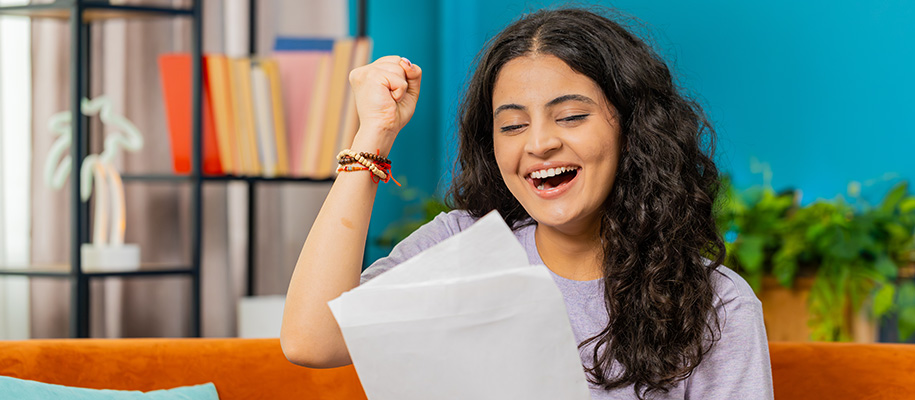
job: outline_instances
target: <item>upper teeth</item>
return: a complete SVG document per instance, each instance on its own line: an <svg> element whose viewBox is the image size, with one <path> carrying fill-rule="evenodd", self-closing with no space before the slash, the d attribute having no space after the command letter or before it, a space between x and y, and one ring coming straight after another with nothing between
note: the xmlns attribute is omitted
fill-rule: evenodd
<svg viewBox="0 0 915 400"><path fill-rule="evenodd" d="M577 169L573 167L560 167L558 168L552 168L535 171L530 174L532 178L540 179L547 178L570 171Z"/></svg>

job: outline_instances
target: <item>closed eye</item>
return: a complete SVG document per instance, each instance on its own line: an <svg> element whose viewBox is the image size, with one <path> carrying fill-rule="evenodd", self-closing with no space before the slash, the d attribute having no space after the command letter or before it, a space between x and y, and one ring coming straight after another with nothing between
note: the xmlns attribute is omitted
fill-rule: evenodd
<svg viewBox="0 0 915 400"><path fill-rule="evenodd" d="M511 132L522 128L526 125L520 124L518 125L513 125L505 126L500 128L500 131L504 133L507 132Z"/></svg>
<svg viewBox="0 0 915 400"><path fill-rule="evenodd" d="M575 115L559 119L556 121L563 122L567 122L580 121L586 119L591 114L581 114L579 115Z"/></svg>

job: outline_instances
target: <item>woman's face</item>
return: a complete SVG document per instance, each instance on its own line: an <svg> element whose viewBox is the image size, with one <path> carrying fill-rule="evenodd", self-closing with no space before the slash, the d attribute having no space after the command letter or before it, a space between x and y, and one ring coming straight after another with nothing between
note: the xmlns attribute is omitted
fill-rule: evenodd
<svg viewBox="0 0 915 400"><path fill-rule="evenodd" d="M568 234L586 233L599 227L599 211L613 186L619 158L620 129L613 106L608 102L597 84L589 78L574 71L559 58L549 55L518 57L505 64L496 79L493 95L493 133L495 157L502 176L508 188L538 224L556 228Z"/></svg>

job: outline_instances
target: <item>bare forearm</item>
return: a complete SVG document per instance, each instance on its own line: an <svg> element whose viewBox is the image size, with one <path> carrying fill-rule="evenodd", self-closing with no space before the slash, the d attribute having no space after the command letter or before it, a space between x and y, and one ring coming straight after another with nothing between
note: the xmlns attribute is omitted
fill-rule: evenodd
<svg viewBox="0 0 915 400"><path fill-rule="evenodd" d="M339 174L310 231L299 257L288 289L281 336L284 350L291 361L314 367L329 367L349 364L350 360L338 326L326 303L358 285L367 233L378 184L372 182L369 171ZM352 148L357 151L373 151L379 148L386 155L391 146L372 132L359 132Z"/></svg>
<svg viewBox="0 0 915 400"><path fill-rule="evenodd" d="M330 367L344 365L351 362L339 328L326 303L358 285L365 243L377 187L368 171L342 173L338 176L311 229L298 259L287 294L281 332L281 341L284 353L294 363L315 367ZM360 121L360 127L351 149L357 152L378 152L387 156L398 133L413 115L419 94L422 70L399 56L385 56L368 65L354 69L349 76Z"/></svg>

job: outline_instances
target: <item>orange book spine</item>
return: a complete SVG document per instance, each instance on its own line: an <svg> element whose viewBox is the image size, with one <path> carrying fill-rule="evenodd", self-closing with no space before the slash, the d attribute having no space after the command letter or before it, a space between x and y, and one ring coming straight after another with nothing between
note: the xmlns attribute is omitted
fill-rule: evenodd
<svg viewBox="0 0 915 400"><path fill-rule="evenodd" d="M172 53L159 56L159 65L173 157L173 166L175 173L184 174L190 173L192 160L191 147L192 98L191 59L190 54L182 53ZM204 174L219 175L223 173L216 138L213 115L207 94L206 85L207 78L204 72L203 79L202 135L203 133L202 169Z"/></svg>
<svg viewBox="0 0 915 400"><path fill-rule="evenodd" d="M225 173L237 171L238 158L235 137L231 102L232 100L228 86L228 59L223 55L208 55L205 57L207 76L207 92L212 106L220 160Z"/></svg>

